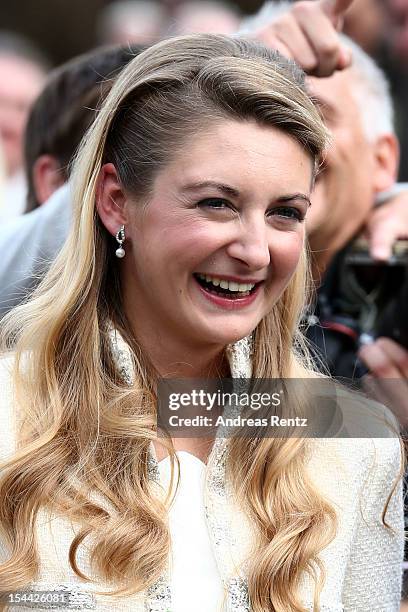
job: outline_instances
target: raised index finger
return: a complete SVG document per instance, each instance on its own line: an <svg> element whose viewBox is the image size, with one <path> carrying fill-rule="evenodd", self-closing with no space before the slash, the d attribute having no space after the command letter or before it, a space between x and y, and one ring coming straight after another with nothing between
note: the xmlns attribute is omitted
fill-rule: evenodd
<svg viewBox="0 0 408 612"><path fill-rule="evenodd" d="M354 0L319 0L320 6L322 10L331 20L336 26L338 20L342 18L347 10L350 6Z"/></svg>

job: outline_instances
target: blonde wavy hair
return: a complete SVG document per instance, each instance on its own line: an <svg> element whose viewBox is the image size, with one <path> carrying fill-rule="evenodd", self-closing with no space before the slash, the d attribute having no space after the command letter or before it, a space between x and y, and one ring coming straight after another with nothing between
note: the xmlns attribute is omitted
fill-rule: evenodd
<svg viewBox="0 0 408 612"><path fill-rule="evenodd" d="M14 349L16 402L23 419L17 453L3 466L0 484L0 525L13 553L0 567L0 592L23 588L37 577L40 563L35 538L35 522L40 508L47 507L63 514L81 526L70 547L69 562L77 575L87 580L77 561L78 546L91 534L90 567L99 580L112 585L114 595L139 592L153 584L165 567L171 545L167 522L168 504L155 498L149 486L147 466L150 443L155 437L156 373L135 339L122 307L119 275L114 254L114 240L104 228L95 212L96 184L103 163L114 163L124 190L147 200L154 178L189 138L212 122L225 119L250 120L279 128L302 144L317 168L328 134L305 89L303 72L292 62L253 41L212 35L195 35L165 40L134 58L119 76L79 151L73 174L74 221L72 231L60 254L31 300L8 315L2 329L3 342ZM314 580L316 609L324 577L318 554L335 537L335 512L313 486L306 469L308 447L305 439L231 439L226 474L258 528L259 548L248 571L249 595L253 612L303 612L297 593L302 572L309 572ZM254 332L253 376L263 378L312 376L299 329L299 319L308 293L307 256L304 252L299 266L281 297ZM136 383L130 387L123 378L113 356L109 334L112 325L119 330L131 347ZM99 499L108 500L109 510Z"/></svg>

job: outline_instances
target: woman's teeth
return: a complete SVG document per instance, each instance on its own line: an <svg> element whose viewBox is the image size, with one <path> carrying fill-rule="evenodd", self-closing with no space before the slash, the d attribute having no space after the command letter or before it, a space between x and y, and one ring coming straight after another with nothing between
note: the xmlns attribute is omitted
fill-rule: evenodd
<svg viewBox="0 0 408 612"><path fill-rule="evenodd" d="M231 291L232 292L236 292L245 293L251 291L256 285L252 283L238 283L233 281L229 281L215 277L201 274L197 274L198 278L204 281L222 289Z"/></svg>

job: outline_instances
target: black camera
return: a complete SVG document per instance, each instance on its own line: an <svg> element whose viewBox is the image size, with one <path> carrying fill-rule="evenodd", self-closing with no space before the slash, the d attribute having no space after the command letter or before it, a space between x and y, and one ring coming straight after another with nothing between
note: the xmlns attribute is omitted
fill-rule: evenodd
<svg viewBox="0 0 408 612"><path fill-rule="evenodd" d="M317 348L322 361L326 363L331 373L336 376L348 378L359 378L366 373L366 368L357 360L357 353L361 345L381 335L389 336L408 348L408 323L406 314L408 302L408 241L399 241L395 244L392 257L387 262L379 262L371 258L367 241L360 238L349 245L335 257L327 272L322 285L318 290L316 312L306 320L308 337Z"/></svg>
<svg viewBox="0 0 408 612"><path fill-rule="evenodd" d="M397 256L405 266L404 273L401 277L401 283L395 297L388 303L381 316L378 322L377 329L377 336L385 336L391 338L408 350L408 268L407 264L408 260L408 241L401 241L396 244L395 250Z"/></svg>

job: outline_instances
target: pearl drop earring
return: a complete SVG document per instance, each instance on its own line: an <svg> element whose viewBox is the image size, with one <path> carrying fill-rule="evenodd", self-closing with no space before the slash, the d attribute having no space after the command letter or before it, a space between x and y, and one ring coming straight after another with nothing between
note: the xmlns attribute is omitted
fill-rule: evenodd
<svg viewBox="0 0 408 612"><path fill-rule="evenodd" d="M118 231L116 235L116 239L119 245L119 247L117 248L115 253L117 258L123 258L125 255L125 251L122 245L125 240L125 227L123 224Z"/></svg>

